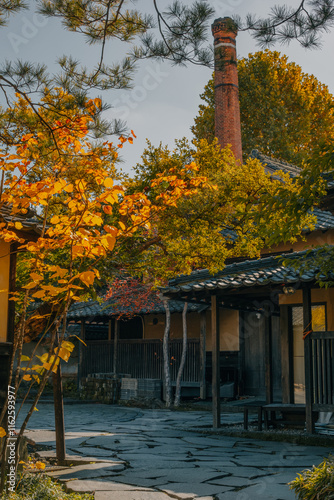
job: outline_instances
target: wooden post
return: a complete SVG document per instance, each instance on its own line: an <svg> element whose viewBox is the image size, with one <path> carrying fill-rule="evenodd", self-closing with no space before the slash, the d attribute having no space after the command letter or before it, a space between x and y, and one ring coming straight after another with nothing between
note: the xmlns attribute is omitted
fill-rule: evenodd
<svg viewBox="0 0 334 500"><path fill-rule="evenodd" d="M212 338L212 400L213 422L213 428L219 428L221 424L220 419L220 340L219 317L219 306L216 294L211 296Z"/></svg>
<svg viewBox="0 0 334 500"><path fill-rule="evenodd" d="M205 378L206 372L206 309L200 313L200 399L205 400L206 398L206 376Z"/></svg>
<svg viewBox="0 0 334 500"><path fill-rule="evenodd" d="M239 311L239 343L238 366L238 396L242 396L244 394L245 380L245 314L243 311Z"/></svg>
<svg viewBox="0 0 334 500"><path fill-rule="evenodd" d="M15 291L16 285L16 269L18 245L15 243L10 245L10 260L9 277L9 281L8 288L9 294ZM8 304L8 311L7 334L7 342L14 343L15 317L15 301L9 299Z"/></svg>
<svg viewBox="0 0 334 500"><path fill-rule="evenodd" d="M265 314L265 329L264 333L265 337L264 341L265 345L265 376L266 398L266 403L269 404L273 403L273 385L272 362L272 315L270 309L266 307Z"/></svg>
<svg viewBox="0 0 334 500"><path fill-rule="evenodd" d="M108 341L111 341L112 339L112 321L114 320L110 319L109 318L108 325Z"/></svg>
<svg viewBox="0 0 334 500"><path fill-rule="evenodd" d="M61 374L61 367L59 362L57 372L52 374L53 382L54 407L55 413L55 420L56 442L56 454L58 465L63 465L66 457L65 440L64 412L63 403L63 396Z"/></svg>
<svg viewBox="0 0 334 500"><path fill-rule="evenodd" d="M281 369L282 373L281 377L282 389L282 404L294 404L293 375L293 344L290 333L291 315L291 310L288 305L282 305L280 308L280 325L281 347Z"/></svg>
<svg viewBox="0 0 334 500"><path fill-rule="evenodd" d="M78 368L77 383L77 387L78 391L80 391L81 385L82 371L83 357L83 353L82 348L83 350L83 345L79 340L78 345ZM81 319L81 332L80 337L82 341L85 341L85 321Z"/></svg>
<svg viewBox="0 0 334 500"><path fill-rule="evenodd" d="M113 373L116 374L117 374L117 370L118 352L118 341L119 337L120 325L119 320L115 319L114 341L114 345L113 362Z"/></svg>
<svg viewBox="0 0 334 500"><path fill-rule="evenodd" d="M306 335L304 342L304 352L305 374L305 392L306 414L306 432L313 433L315 432L312 408L313 398L313 378L312 355L312 343L310 333L312 330L312 319L311 296L311 288L306 285L303 289L303 321L304 335Z"/></svg>

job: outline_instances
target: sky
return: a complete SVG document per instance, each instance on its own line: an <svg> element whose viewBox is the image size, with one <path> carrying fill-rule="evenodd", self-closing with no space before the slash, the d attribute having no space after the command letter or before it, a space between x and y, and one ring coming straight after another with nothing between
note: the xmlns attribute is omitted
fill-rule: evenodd
<svg viewBox="0 0 334 500"><path fill-rule="evenodd" d="M139 161L148 139L156 146L161 142L173 149L175 139L186 137L191 138L190 128L197 113L201 94L211 74L211 70L201 66L175 67L166 62L151 61L141 61L131 90L115 90L104 94L104 98L112 107L107 113L107 117L118 117L127 121L128 127L134 131L137 137L133 145L128 144L122 149L123 169L128 172ZM98 47L89 46L81 35L66 32L58 20L45 18L35 13L32 2L32 8L21 12L12 17L8 26L0 29L1 58L9 60L19 59L46 64L52 73L56 70L56 60L64 54L71 55L88 66L93 64L99 54ZM299 64L306 73L312 74L329 87L330 92L334 93L334 67L333 62L334 30L323 37L321 49L306 50L295 41L289 45L279 46L272 48L288 55L290 61ZM216 17L239 15L243 18L249 12L262 16L266 15L273 5L286 3L279 0L211 0L210 4L216 9ZM248 32L240 32L237 38L237 47L238 57L244 57L260 49ZM106 61L117 61L124 53L124 47L117 42L108 44L106 48ZM138 0L135 5L148 12L152 11L152 0ZM157 0L162 10L171 2L167 0ZM299 5L300 0L289 0L289 6ZM193 0L183 0L187 4L191 4ZM209 31L209 40L213 40Z"/></svg>

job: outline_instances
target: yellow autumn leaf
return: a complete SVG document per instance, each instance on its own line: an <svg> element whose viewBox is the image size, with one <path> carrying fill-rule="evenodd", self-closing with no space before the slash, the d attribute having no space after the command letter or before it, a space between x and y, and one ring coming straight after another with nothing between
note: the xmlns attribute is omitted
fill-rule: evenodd
<svg viewBox="0 0 334 500"><path fill-rule="evenodd" d="M22 223L17 221L16 223L15 221L15 227L17 230L21 230L23 227Z"/></svg>
<svg viewBox="0 0 334 500"><path fill-rule="evenodd" d="M111 215L113 212L113 210L111 206L107 205L105 205L104 207L103 205L103 210L106 214Z"/></svg>
<svg viewBox="0 0 334 500"><path fill-rule="evenodd" d="M45 463L41 462L42 461L37 461L35 465L37 469L44 470L46 466Z"/></svg>
<svg viewBox="0 0 334 500"><path fill-rule="evenodd" d="M114 181L113 183L113 179L109 178L106 178L104 181L104 185L106 188L110 188L113 187Z"/></svg>
<svg viewBox="0 0 334 500"><path fill-rule="evenodd" d="M104 225L103 229L108 233L109 233L115 237L116 237L118 233L118 229L116 227L108 225Z"/></svg>
<svg viewBox="0 0 334 500"><path fill-rule="evenodd" d="M45 297L46 293L44 290L40 290L38 291L31 296L34 298L41 298Z"/></svg>
<svg viewBox="0 0 334 500"><path fill-rule="evenodd" d="M30 357L29 357L25 355L21 355L21 362L24 361L30 361Z"/></svg>
<svg viewBox="0 0 334 500"><path fill-rule="evenodd" d="M0 438L4 437L6 434L6 432L4 428L2 427L0 427Z"/></svg>
<svg viewBox="0 0 334 500"><path fill-rule="evenodd" d="M51 219L51 221L50 219L51 224L55 224L55 225L59 223L60 221L60 217L58 215L54 215Z"/></svg>
<svg viewBox="0 0 334 500"><path fill-rule="evenodd" d="M33 365L31 369L36 372L40 374L41 376L44 372L44 369L42 365Z"/></svg>
<svg viewBox="0 0 334 500"><path fill-rule="evenodd" d="M31 289L35 287L36 286L36 282L34 281L31 282L21 288L30 289Z"/></svg>
<svg viewBox="0 0 334 500"><path fill-rule="evenodd" d="M43 363L47 361L48 359L48 355L49 357L48 353L44 353L42 356L36 355L42 362ZM34 367L33 368L34 370Z"/></svg>
<svg viewBox="0 0 334 500"><path fill-rule="evenodd" d="M31 381L32 379L31 375L27 375L29 374L23 376L23 380L27 381Z"/></svg>
<svg viewBox="0 0 334 500"><path fill-rule="evenodd" d="M40 275L34 272L32 272L31 274L30 272L30 277L35 281L42 281L44 279L43 276Z"/></svg>
<svg viewBox="0 0 334 500"><path fill-rule="evenodd" d="M59 349L58 356L66 362L68 362L69 358L70 358L71 352L68 350L62 347ZM55 349L55 352L57 352L57 349Z"/></svg>
<svg viewBox="0 0 334 500"><path fill-rule="evenodd" d="M95 279L95 273L92 271L88 271L84 272L79 275L80 280L87 286L89 286L93 284Z"/></svg>
<svg viewBox="0 0 334 500"><path fill-rule="evenodd" d="M62 347L70 351L71 353L75 347L75 346L72 342L68 341L62 341L61 346Z"/></svg>
<svg viewBox="0 0 334 500"><path fill-rule="evenodd" d="M109 250L109 251L113 250L114 247L116 242L116 238L110 234L106 234L108 235L104 235L101 239L102 244L106 247L105 248Z"/></svg>

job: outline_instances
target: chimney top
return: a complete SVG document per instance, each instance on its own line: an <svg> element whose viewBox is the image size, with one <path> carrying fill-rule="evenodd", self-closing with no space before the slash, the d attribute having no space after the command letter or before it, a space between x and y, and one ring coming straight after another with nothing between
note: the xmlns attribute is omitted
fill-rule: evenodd
<svg viewBox="0 0 334 500"><path fill-rule="evenodd" d="M221 31L227 32L231 32L237 35L238 29L237 24L229 17L226 17L222 18L216 18L212 25L212 31L213 35L218 32Z"/></svg>

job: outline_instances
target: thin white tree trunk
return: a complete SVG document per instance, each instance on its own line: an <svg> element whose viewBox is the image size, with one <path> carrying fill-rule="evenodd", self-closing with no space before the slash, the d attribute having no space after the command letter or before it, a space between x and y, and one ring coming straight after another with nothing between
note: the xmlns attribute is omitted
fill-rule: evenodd
<svg viewBox="0 0 334 500"><path fill-rule="evenodd" d="M172 402L171 383L170 369L169 350L170 323L170 312L168 300L164 298L163 302L166 313L166 319L164 335L163 342L163 360L164 378L163 376L164 391L166 407L170 407Z"/></svg>
<svg viewBox="0 0 334 500"><path fill-rule="evenodd" d="M186 318L188 305L189 304L185 303L182 315L183 335L183 344L182 355L176 382L176 387L174 405L176 407L180 406L181 394L181 382L184 368L186 359L187 349L187 316Z"/></svg>

